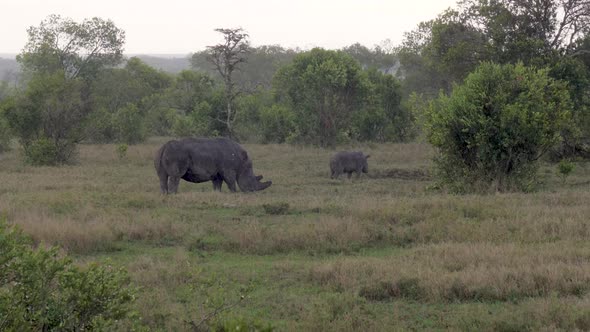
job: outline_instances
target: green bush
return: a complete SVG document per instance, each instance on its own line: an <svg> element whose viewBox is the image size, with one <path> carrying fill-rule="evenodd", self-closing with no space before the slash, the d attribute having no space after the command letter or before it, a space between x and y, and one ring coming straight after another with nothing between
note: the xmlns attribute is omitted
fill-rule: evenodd
<svg viewBox="0 0 590 332"><path fill-rule="evenodd" d="M128 150L128 145L126 144L118 144L116 148L117 156L118 154L119 159L121 159L125 158L126 155Z"/></svg>
<svg viewBox="0 0 590 332"><path fill-rule="evenodd" d="M271 107L266 107L262 109L259 115L260 119L260 125L262 130L263 142L266 143L282 143L286 142L287 137L293 133L295 128L294 114L286 107L278 105L274 105Z"/></svg>
<svg viewBox="0 0 590 332"><path fill-rule="evenodd" d="M147 134L145 117L134 104L127 104L125 107L121 108L114 114L113 121L113 126L116 132L117 141L122 143L131 144L136 144L145 141Z"/></svg>
<svg viewBox="0 0 590 332"><path fill-rule="evenodd" d="M73 161L77 144L84 138L85 126L88 119L88 109L82 100L83 82L76 79L67 80L63 72L59 72L51 75L37 75L29 81L26 89L3 107L3 112L12 132L18 138L24 149L27 161L37 165L48 164L61 164Z"/></svg>
<svg viewBox="0 0 590 332"><path fill-rule="evenodd" d="M277 202L275 203L263 204L262 206L266 214L275 215L283 215L288 213L290 209L290 207L289 203L285 202Z"/></svg>
<svg viewBox="0 0 590 332"><path fill-rule="evenodd" d="M168 136L172 134L172 128L177 116L176 111L170 108L156 107L149 110L147 116L147 121L148 131L151 135L162 136Z"/></svg>
<svg viewBox="0 0 590 332"><path fill-rule="evenodd" d="M499 65L485 62L467 77L463 85L455 87L450 96L441 95L431 106L427 118L428 139L438 150L439 154L435 161L439 181L454 191L517 190L528 190L534 182L537 169L536 161L550 148L560 141L560 133L569 123L571 104L567 88L564 82L554 80L549 77L546 70L539 70L521 65Z"/></svg>
<svg viewBox="0 0 590 332"><path fill-rule="evenodd" d="M57 162L56 158L57 150L55 146L47 139L43 138L31 142L28 146L26 146L24 151L25 155L25 160L28 164L35 165L55 165Z"/></svg>
<svg viewBox="0 0 590 332"><path fill-rule="evenodd" d="M172 132L174 136L179 137L185 137L198 136L204 132L204 128L197 123L192 116L179 115L176 119L172 128Z"/></svg>
<svg viewBox="0 0 590 332"><path fill-rule="evenodd" d="M564 159L559 162L558 167L557 167L561 177L562 177L562 182L565 183L567 178L571 173L574 169L574 164L570 161L566 159Z"/></svg>
<svg viewBox="0 0 590 332"><path fill-rule="evenodd" d="M136 290L129 286L129 279L124 271L91 263L87 268L78 268L69 258L61 256L55 247L47 250L42 248L32 249L28 239L19 232L0 223L0 331L50 331L54 330L77 331L98 329L105 330L111 329L122 320L138 323L130 307L134 299Z"/></svg>
<svg viewBox="0 0 590 332"><path fill-rule="evenodd" d="M86 129L87 131L87 137L92 141L98 143L110 143L116 140L117 133L116 129L113 125L114 119L114 114L109 112L104 108L100 108L93 112L90 116L89 124Z"/></svg>

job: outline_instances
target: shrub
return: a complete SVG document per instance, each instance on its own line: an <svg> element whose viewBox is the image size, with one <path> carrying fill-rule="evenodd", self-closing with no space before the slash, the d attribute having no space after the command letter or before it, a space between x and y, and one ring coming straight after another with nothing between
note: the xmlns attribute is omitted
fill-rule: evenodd
<svg viewBox="0 0 590 332"><path fill-rule="evenodd" d="M562 182L565 183L567 178L574 169L574 164L570 161L566 159L564 159L559 162L558 166L558 170L562 178Z"/></svg>
<svg viewBox="0 0 590 332"><path fill-rule="evenodd" d="M294 132L295 127L294 114L286 107L278 105L274 105L271 107L266 107L261 110L260 115L260 122L262 133L264 143L284 143L289 136Z"/></svg>
<svg viewBox="0 0 590 332"><path fill-rule="evenodd" d="M121 108L114 114L113 121L113 126L116 131L117 141L128 144L136 144L145 141L147 135L147 131L144 116L134 104L127 104L125 107Z"/></svg>
<svg viewBox="0 0 590 332"><path fill-rule="evenodd" d="M85 124L88 119L88 109L82 99L83 83L76 79L66 80L63 72L50 75L38 75L29 81L26 91L4 107L5 116L12 131L24 147L26 160L38 165L45 164L60 164L72 161L76 146L84 137Z"/></svg>
<svg viewBox="0 0 590 332"><path fill-rule="evenodd" d="M440 152L435 161L439 181L454 191L475 191L489 189L504 191L514 189L525 190L529 188L536 174L536 162L548 149L556 144L560 138L560 131L567 126L570 115L571 104L565 83L551 79L547 74L547 70L538 70L521 65L499 65L485 62L467 77L463 85L455 87L450 96L441 95L431 106L427 118L428 139Z"/></svg>
<svg viewBox="0 0 590 332"><path fill-rule="evenodd" d="M216 129L212 128L211 124L209 123L209 119L205 119L197 114L193 113L187 115L178 115L176 118L172 127L172 132L173 136L180 137L203 136L207 136L212 137L219 136L220 131Z"/></svg>
<svg viewBox="0 0 590 332"><path fill-rule="evenodd" d="M46 138L39 138L28 143L24 148L25 162L31 165L37 166L48 165L50 166L59 164L65 161L71 161L76 149L75 144L69 144L65 141L63 146L59 147L53 142Z"/></svg>
<svg viewBox="0 0 590 332"><path fill-rule="evenodd" d="M0 224L0 330L78 330L107 329L121 319L134 320L130 306L134 299L136 290L128 285L129 280L125 271L93 264L84 269L75 266L69 258L60 256L57 248L45 249L41 248L33 249L29 246L29 240L18 231Z"/></svg>
<svg viewBox="0 0 590 332"><path fill-rule="evenodd" d="M148 111L147 118L148 131L151 135L162 136L169 136L172 132L172 128L176 119L177 115L175 110L170 108L157 107L153 107Z"/></svg>
<svg viewBox="0 0 590 332"><path fill-rule="evenodd" d="M126 156L128 149L128 145L126 144L118 144L116 148L117 154L119 158L120 159L126 158L124 157Z"/></svg>
<svg viewBox="0 0 590 332"><path fill-rule="evenodd" d="M267 214L276 215L280 215L287 214L290 208L290 207L289 203L285 202L277 202L279 203L275 203L263 204L263 208L264 210Z"/></svg>

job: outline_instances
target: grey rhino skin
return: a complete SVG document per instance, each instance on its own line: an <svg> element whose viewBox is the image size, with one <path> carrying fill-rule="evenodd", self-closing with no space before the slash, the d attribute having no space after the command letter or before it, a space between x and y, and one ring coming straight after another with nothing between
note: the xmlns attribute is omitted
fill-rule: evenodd
<svg viewBox="0 0 590 332"><path fill-rule="evenodd" d="M367 160L371 155L365 155L361 152L342 151L334 155L330 160L331 178L334 179L338 178L342 173L347 173L349 178L351 178L352 173L356 172L357 178L360 177L361 173L368 173L368 165Z"/></svg>
<svg viewBox="0 0 590 332"><path fill-rule="evenodd" d="M214 190L221 191L221 187L224 180L231 192L236 192L236 181L242 192L256 191L266 189L271 185L273 181L261 182L262 176L255 176L252 169L252 163L246 151L238 144L226 138L186 138L181 140L172 140L164 144L156 153L154 163L160 182L161 191L163 194L176 193L181 178L189 182L197 183L212 181Z"/></svg>

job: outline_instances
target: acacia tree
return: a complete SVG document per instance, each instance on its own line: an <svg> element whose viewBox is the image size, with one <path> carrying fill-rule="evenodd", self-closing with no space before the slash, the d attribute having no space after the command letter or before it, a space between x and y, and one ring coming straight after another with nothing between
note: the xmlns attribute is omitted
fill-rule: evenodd
<svg viewBox="0 0 590 332"><path fill-rule="evenodd" d="M244 32L242 28L224 29L220 28L214 30L223 34L224 42L216 45L207 47L208 59L215 67L215 68L220 75L225 85L225 99L226 104L225 115L223 119L219 118L215 118L224 124L228 136L234 137L233 124L236 118L237 111L234 107L234 101L239 93L236 88L233 76L240 64L246 62L246 58L249 50L248 34Z"/></svg>

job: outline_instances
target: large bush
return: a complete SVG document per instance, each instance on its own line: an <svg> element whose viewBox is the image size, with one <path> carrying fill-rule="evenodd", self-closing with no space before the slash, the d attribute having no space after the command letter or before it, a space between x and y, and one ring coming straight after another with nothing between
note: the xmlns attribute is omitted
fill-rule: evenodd
<svg viewBox="0 0 590 332"><path fill-rule="evenodd" d="M83 269L75 266L69 258L61 257L56 247L48 250L42 248L32 249L27 238L20 233L0 223L0 331L66 331L103 330L113 329L118 321L130 318L133 323L133 317L130 305L134 300L135 289L128 286L129 281L125 272L95 264Z"/></svg>
<svg viewBox="0 0 590 332"><path fill-rule="evenodd" d="M11 129L22 145L24 149L26 160L34 164L59 164L71 162L75 156L76 146L84 137L83 132L88 116L88 109L84 106L81 96L83 92L83 82L74 79L66 80L63 73L38 75L29 82L26 90L5 107L5 115ZM41 160L35 157L42 155Z"/></svg>
<svg viewBox="0 0 590 332"><path fill-rule="evenodd" d="M536 171L536 161L551 147L559 141L560 133L567 124L570 116L571 103L565 83L549 78L547 70L539 70L521 65L499 65L485 62L467 77L463 85L455 87L450 96L441 95L433 104L427 124L429 140L440 152L436 162L439 179L455 191L528 189L533 182Z"/></svg>

